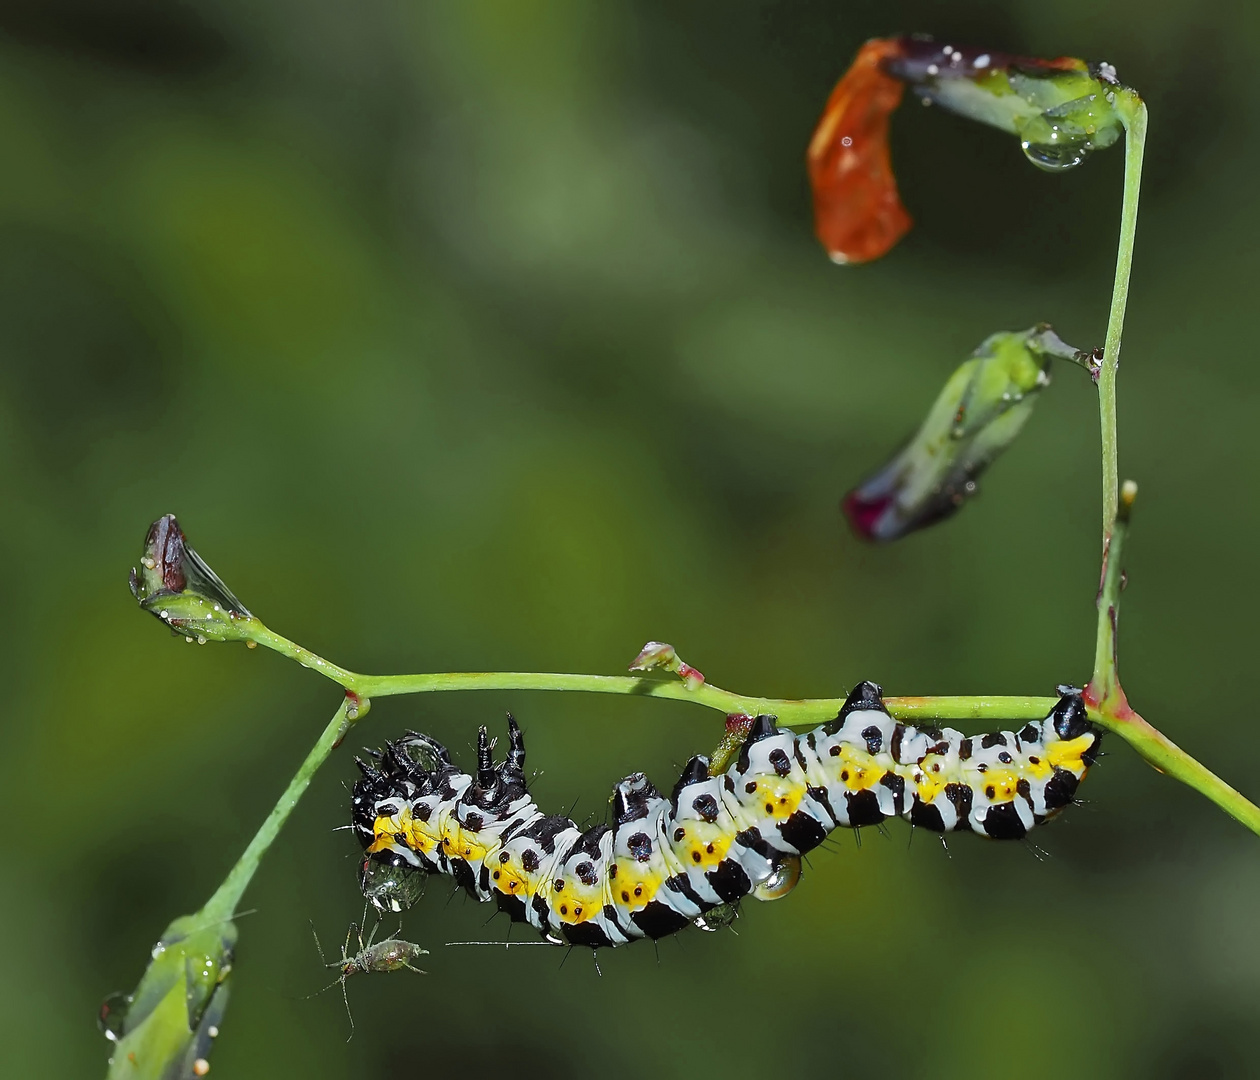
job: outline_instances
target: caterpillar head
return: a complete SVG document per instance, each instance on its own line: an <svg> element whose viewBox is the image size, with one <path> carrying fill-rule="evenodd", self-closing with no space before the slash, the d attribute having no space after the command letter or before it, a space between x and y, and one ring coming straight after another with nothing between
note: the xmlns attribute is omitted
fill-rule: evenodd
<svg viewBox="0 0 1260 1080"><path fill-rule="evenodd" d="M1077 738L1091 728L1081 690L1067 685L1056 687L1061 696L1050 716L1055 734L1061 739L1067 740Z"/></svg>

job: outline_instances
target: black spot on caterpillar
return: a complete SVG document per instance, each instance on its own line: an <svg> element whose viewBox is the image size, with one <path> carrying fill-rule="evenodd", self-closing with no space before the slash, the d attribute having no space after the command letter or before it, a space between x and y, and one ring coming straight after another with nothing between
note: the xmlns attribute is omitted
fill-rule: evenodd
<svg viewBox="0 0 1260 1080"><path fill-rule="evenodd" d="M952 729L918 728L894 721L884 708L880 687L866 681L856 687L835 719L804 735L778 729L772 716L758 716L730 769L711 776L706 758L692 757L667 799L639 772L616 784L611 823L582 831L569 818L542 814L525 788L523 736L510 714L508 759L496 766L485 727L479 731L477 774L471 776L452 764L446 749L426 735L410 733L358 764L363 774L352 792L352 826L365 851L364 892L377 907L405 907L416 895L415 878L431 873L449 874L480 900L494 902L514 920L528 922L553 943L613 946L674 933L689 923L712 926L727 907L750 895L769 900L787 894L799 878L801 856L817 847L834 828L874 825L896 815L938 833L966 828L993 839L1017 839L1067 806L1096 755L1101 734L1089 724L1080 692L1067 686L1049 716L1020 730L969 738Z"/></svg>

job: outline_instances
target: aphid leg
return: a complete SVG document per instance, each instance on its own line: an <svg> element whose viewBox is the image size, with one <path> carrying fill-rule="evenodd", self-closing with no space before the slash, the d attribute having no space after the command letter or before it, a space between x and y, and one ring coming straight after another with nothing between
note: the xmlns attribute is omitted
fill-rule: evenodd
<svg viewBox="0 0 1260 1080"><path fill-rule="evenodd" d="M348 1001L348 995L346 987L346 976L343 974L340 980L344 1003L350 1025L351 1030L346 1042L348 1043L352 1040L354 1033L354 1022L352 1013Z"/></svg>
<svg viewBox="0 0 1260 1080"><path fill-rule="evenodd" d="M310 924L317 951L322 965L326 967L337 965L329 965L326 961L325 955L323 954L322 947L317 935L316 929L312 920L310 920Z"/></svg>

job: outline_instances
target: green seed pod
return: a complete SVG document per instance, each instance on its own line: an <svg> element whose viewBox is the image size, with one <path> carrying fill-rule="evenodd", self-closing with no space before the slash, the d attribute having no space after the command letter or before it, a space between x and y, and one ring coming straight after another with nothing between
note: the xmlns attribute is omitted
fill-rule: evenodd
<svg viewBox="0 0 1260 1080"><path fill-rule="evenodd" d="M1080 353L1061 341L1046 324L1020 332L1001 332L988 337L948 380L916 434L885 465L845 496L842 506L851 525L859 535L877 542L890 541L953 515L977 489L976 480L991 462L1010 445L1027 421L1038 394L1049 382L1048 365L1055 358L1080 362Z"/></svg>
<svg viewBox="0 0 1260 1080"><path fill-rule="evenodd" d="M107 1080L182 1080L206 1074L207 1059L227 1005L228 984L237 932L233 922L221 920L207 924L201 915L183 916L170 924L153 950L151 961L133 995L114 995L102 1005L99 1016L100 1028L115 1045Z"/></svg>

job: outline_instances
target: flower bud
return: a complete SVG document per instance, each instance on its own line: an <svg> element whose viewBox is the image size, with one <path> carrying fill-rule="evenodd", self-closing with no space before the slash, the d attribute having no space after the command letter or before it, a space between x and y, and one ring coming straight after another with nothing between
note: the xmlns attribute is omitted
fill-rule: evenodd
<svg viewBox="0 0 1260 1080"><path fill-rule="evenodd" d="M1133 91L1119 83L1112 65L1067 58L1043 60L941 45L916 36L867 41L833 91L809 145L807 161L814 201L816 234L833 260L840 263L860 263L884 256L910 227L912 221L901 202L890 160L888 140L889 119L907 87L919 99L1017 135L1027 158L1042 169L1056 171L1076 166L1092 151L1110 146L1120 138L1124 121L1117 103L1121 96L1137 100Z"/></svg>
<svg viewBox="0 0 1260 1080"><path fill-rule="evenodd" d="M251 640L256 621L252 615L188 543L174 515L166 515L153 523L148 532L140 564L130 574L131 591L142 608L191 640L205 641Z"/></svg>
<svg viewBox="0 0 1260 1080"><path fill-rule="evenodd" d="M918 431L890 461L846 495L841 505L853 529L864 538L879 542L890 541L951 516L977 489L977 479L995 458L1011 444L1028 419L1039 391L1049 383L1048 366L1051 358L1079 362L1079 353L1061 341L1045 324L1023 331L992 334L949 378Z"/></svg>
<svg viewBox="0 0 1260 1080"><path fill-rule="evenodd" d="M672 672L680 677L689 691L702 685L706 679L702 673L679 658L673 646L666 643L649 641L628 667L632 671L646 671L661 669Z"/></svg>
<svg viewBox="0 0 1260 1080"><path fill-rule="evenodd" d="M969 48L941 47L930 41L902 38L900 51L885 62L884 71L908 84L913 94L951 111L1019 136L1026 157L1041 169L1056 171L1079 165L1092 150L1109 147L1121 137L1124 122L1114 106L1117 91L1125 90L1111 65L1064 57L1048 60L1012 56Z"/></svg>
<svg viewBox="0 0 1260 1080"><path fill-rule="evenodd" d="M100 1009L99 1024L106 1036L116 1044L108 1075L109 1080L135 1080L152 1077L188 1077L204 1075L208 1070L207 1059L227 1004L228 984L237 932L233 922L221 920L207 924L202 915L184 916L171 923L153 949L151 961L134 994L109 997Z"/></svg>

